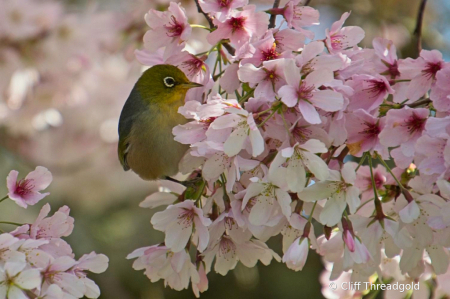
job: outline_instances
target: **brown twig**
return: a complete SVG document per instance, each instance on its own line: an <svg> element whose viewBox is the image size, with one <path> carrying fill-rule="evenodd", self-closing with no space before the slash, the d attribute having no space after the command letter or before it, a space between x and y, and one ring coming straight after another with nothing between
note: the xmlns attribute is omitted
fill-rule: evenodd
<svg viewBox="0 0 450 299"><path fill-rule="evenodd" d="M208 15L210 14L205 13L202 9L200 5L198 0L195 0L196 5L199 13L203 14L208 22L208 23L210 27L210 28L214 28L216 26L214 26L212 18Z"/></svg>
<svg viewBox="0 0 450 299"><path fill-rule="evenodd" d="M419 55L422 49L422 44L421 40L422 34L422 30L423 18L426 4L427 0L421 0L417 16L416 26L414 32L415 37L416 35L417 49L418 53L417 57Z"/></svg>
<svg viewBox="0 0 450 299"><path fill-rule="evenodd" d="M211 29L216 28L216 27L213 22L213 20L208 14L203 11L199 3L199 0L194 0L196 4L198 12L204 15ZM223 42L222 44L225 49L229 52L229 54L234 56L235 54L235 50L229 43Z"/></svg>
<svg viewBox="0 0 450 299"><path fill-rule="evenodd" d="M304 6L308 6L310 4L311 0L307 0L304 5Z"/></svg>
<svg viewBox="0 0 450 299"><path fill-rule="evenodd" d="M411 108L420 107L418 106L426 105L432 102L431 101L429 98L424 98L426 99L419 100L410 104L407 104L405 105Z"/></svg>
<svg viewBox="0 0 450 299"><path fill-rule="evenodd" d="M276 19L277 15L276 14L272 14L270 17L269 24L268 28L273 28L275 27ZM273 6L274 9L278 8L280 4L281 0L275 0Z"/></svg>

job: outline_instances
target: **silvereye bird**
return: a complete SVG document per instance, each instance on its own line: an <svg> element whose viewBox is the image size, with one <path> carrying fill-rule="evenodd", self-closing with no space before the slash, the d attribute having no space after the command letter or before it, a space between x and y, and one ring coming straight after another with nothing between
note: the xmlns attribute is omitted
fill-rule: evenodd
<svg viewBox="0 0 450 299"><path fill-rule="evenodd" d="M119 159L125 171L131 169L145 180L154 180L177 174L179 162L189 147L175 141L171 130L177 125L187 123L186 118L178 113L178 108L183 105L186 93L191 88L202 86L201 84L190 82L184 73L176 67L171 65L156 65L145 71L134 86L121 112L119 123L119 134L118 153Z"/></svg>

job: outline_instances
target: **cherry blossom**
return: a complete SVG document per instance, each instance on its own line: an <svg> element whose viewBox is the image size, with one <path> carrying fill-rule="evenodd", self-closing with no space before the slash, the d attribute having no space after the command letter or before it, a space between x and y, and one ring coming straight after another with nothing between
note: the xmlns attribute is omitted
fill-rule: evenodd
<svg viewBox="0 0 450 299"><path fill-rule="evenodd" d="M207 228L211 223L210 219L203 216L203 211L195 206L193 200L186 200L186 201L169 206L165 211L156 213L153 217L151 221L155 228L166 233L165 244L174 252L178 252L184 249L188 241L192 234L195 223L195 229L198 235L199 243L199 250L202 251L206 248L209 240L209 236Z"/></svg>
<svg viewBox="0 0 450 299"><path fill-rule="evenodd" d="M187 21L187 17L183 8L178 4L171 2L170 6L167 12L162 12L152 9L146 14L145 19L148 25L152 30L147 31L144 37L144 46L150 51L155 51L162 47L166 46L166 57L169 56L176 51L177 46L188 39L192 31L191 27Z"/></svg>
<svg viewBox="0 0 450 299"><path fill-rule="evenodd" d="M244 7L242 11L233 11L228 18L223 22L218 22L218 29L208 35L207 39L210 44L215 44L223 39L229 38L232 44L240 47L252 37L260 37L265 33L268 23L269 16L261 12L255 12L256 6L252 5L249 5Z"/></svg>
<svg viewBox="0 0 450 299"><path fill-rule="evenodd" d="M26 209L28 205L34 205L45 197L51 193L40 193L39 191L46 189L50 184L52 180L52 176L50 172L44 167L38 166L35 170L29 173L24 179L18 180L18 172L14 170L10 172L7 178L8 196L20 206Z"/></svg>
<svg viewBox="0 0 450 299"><path fill-rule="evenodd" d="M332 90L319 90L318 88L325 83L332 81L332 72L327 70L318 71L311 73L302 81L300 71L293 60L287 60L285 67L285 77L288 84L280 88L279 94L282 98L282 101L289 107L293 107L297 106L305 120L312 124L317 124L322 122L317 111L316 107L329 112L340 110L343 106L343 98L341 94Z"/></svg>
<svg viewBox="0 0 450 299"><path fill-rule="evenodd" d="M364 38L365 34L363 29L357 26L352 26L342 27L347 18L350 16L350 13L346 12L341 16L340 20L333 23L329 31L327 29L326 32L327 36L325 41L328 49L331 52L338 52L354 46L360 42Z"/></svg>

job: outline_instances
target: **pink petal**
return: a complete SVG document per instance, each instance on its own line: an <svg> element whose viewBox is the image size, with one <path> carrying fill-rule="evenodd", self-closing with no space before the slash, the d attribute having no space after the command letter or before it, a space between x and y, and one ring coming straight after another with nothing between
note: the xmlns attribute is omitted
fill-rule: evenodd
<svg viewBox="0 0 450 299"><path fill-rule="evenodd" d="M16 185L18 176L18 171L14 170L11 170L7 178L7 187L10 194L12 194L14 193L16 189Z"/></svg>
<svg viewBox="0 0 450 299"><path fill-rule="evenodd" d="M286 104L289 107L294 107L297 103L298 102L297 91L294 87L288 85L284 85L286 86L281 87L278 93L281 98L282 102Z"/></svg>
<svg viewBox="0 0 450 299"><path fill-rule="evenodd" d="M343 108L344 100L342 94L331 90L319 90L315 92L314 91L313 96L310 100L314 105L315 106L329 112L332 112L337 111Z"/></svg>
<svg viewBox="0 0 450 299"><path fill-rule="evenodd" d="M309 103L305 101L300 101L298 105L298 107L303 116L305 120L311 124L318 124L322 122L319 115L314 106Z"/></svg>
<svg viewBox="0 0 450 299"><path fill-rule="evenodd" d="M33 190L36 191L44 190L45 189L49 186L52 181L52 175L50 171L46 168L41 166L37 166L36 169L28 174L25 179L28 180L33 180L32 185L33 183L34 187Z"/></svg>

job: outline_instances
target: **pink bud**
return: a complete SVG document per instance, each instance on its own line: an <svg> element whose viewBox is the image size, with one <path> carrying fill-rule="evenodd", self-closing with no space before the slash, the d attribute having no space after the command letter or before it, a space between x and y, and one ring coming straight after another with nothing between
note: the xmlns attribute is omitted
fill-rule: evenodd
<svg viewBox="0 0 450 299"><path fill-rule="evenodd" d="M346 230L343 236L343 239L350 252L354 252L355 250L355 245L353 237L350 232L349 230Z"/></svg>

